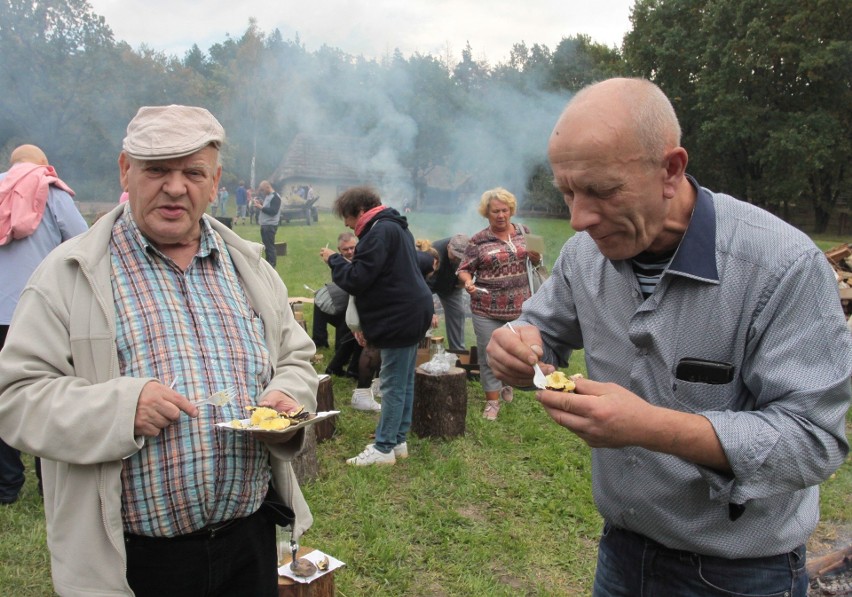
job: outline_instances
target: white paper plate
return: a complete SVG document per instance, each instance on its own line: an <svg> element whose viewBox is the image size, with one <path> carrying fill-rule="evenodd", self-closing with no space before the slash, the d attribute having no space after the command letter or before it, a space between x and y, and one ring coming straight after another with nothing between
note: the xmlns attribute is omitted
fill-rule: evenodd
<svg viewBox="0 0 852 597"><path fill-rule="evenodd" d="M235 427L231 421L217 423L216 426L225 429L238 432L257 433L275 433L284 434L313 425L321 421L338 415L341 411L326 411L316 413L312 418L302 421L297 424L292 424L287 428L280 430L268 430L250 426L250 418L242 419L239 420L243 427Z"/></svg>
<svg viewBox="0 0 852 597"><path fill-rule="evenodd" d="M310 577L305 578L295 576L290 569L290 561L278 568L278 572L280 576L285 576L297 582L305 584L311 582L316 579L345 565L345 563L333 557L318 550L315 550L302 557L316 564L323 556L327 556L329 560L329 568L325 571L319 571Z"/></svg>

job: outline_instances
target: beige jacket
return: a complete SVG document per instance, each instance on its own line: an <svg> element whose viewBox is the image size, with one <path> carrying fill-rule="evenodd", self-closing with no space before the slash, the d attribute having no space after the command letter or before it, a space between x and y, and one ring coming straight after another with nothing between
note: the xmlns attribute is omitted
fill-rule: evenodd
<svg viewBox="0 0 852 597"><path fill-rule="evenodd" d="M133 595L126 581L126 564L121 513L121 460L143 447L145 438L133 436L137 398L149 378L120 377L117 353L108 245L113 224L124 208L122 204L100 219L88 232L64 243L47 257L32 276L19 301L0 360L0 435L9 445L42 458L45 512L54 586L59 595L79 597ZM279 389L293 396L309 410L315 411L318 378L309 360L316 350L310 338L294 319L287 300L287 291L279 276L261 257L260 246L246 241L212 219L211 223L225 241L252 305L264 321L267 344L275 370L267 391ZM289 443L269 446L273 478L279 492L296 512L296 536L311 526L312 518L289 463L305 439L302 431Z"/></svg>

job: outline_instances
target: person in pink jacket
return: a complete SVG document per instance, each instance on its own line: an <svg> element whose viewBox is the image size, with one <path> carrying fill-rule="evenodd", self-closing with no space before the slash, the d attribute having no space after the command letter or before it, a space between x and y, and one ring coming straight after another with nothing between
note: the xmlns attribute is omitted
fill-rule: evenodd
<svg viewBox="0 0 852 597"><path fill-rule="evenodd" d="M46 255L64 241L87 230L86 222L74 204L72 190L59 178L42 150L34 145L27 144L17 147L11 154L11 168L0 176L0 272L0 349L4 345L9 326L20 296L30 276ZM18 451L0 439L0 504L12 504L17 500L25 479L25 468ZM41 492L40 460L36 458L36 468Z"/></svg>

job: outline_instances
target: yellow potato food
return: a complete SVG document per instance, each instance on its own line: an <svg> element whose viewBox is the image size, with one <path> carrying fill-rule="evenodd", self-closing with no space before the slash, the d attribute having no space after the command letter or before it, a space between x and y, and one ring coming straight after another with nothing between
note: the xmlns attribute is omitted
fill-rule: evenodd
<svg viewBox="0 0 852 597"><path fill-rule="evenodd" d="M261 420L259 424L259 428L266 430L281 430L285 429L290 426L291 423L289 418L281 418L278 417L274 418L270 418Z"/></svg>
<svg viewBox="0 0 852 597"><path fill-rule="evenodd" d="M266 431L280 431L285 430L291 426L312 418L311 414L304 410L302 405L292 413L280 413L273 408L256 406L247 406L247 410L251 412L250 418L247 423L236 419L231 422L231 427L239 429L258 429Z"/></svg>
<svg viewBox="0 0 852 597"><path fill-rule="evenodd" d="M572 392L575 388L575 384L573 380L560 371L554 371L554 372L546 376L546 383L547 389L551 390L567 392Z"/></svg>
<svg viewBox="0 0 852 597"><path fill-rule="evenodd" d="M279 416L278 412L274 409L266 407L260 407L253 409L250 419L250 424L253 426L259 426L262 421L269 419L275 419Z"/></svg>

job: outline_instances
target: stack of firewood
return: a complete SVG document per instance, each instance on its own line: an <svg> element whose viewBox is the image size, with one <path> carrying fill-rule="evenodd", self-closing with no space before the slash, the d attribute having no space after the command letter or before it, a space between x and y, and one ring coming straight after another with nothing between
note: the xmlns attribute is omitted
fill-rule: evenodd
<svg viewBox="0 0 852 597"><path fill-rule="evenodd" d="M845 314L849 317L852 313L852 249L848 243L846 243L825 251L826 256L833 268L838 282L839 291Z"/></svg>

